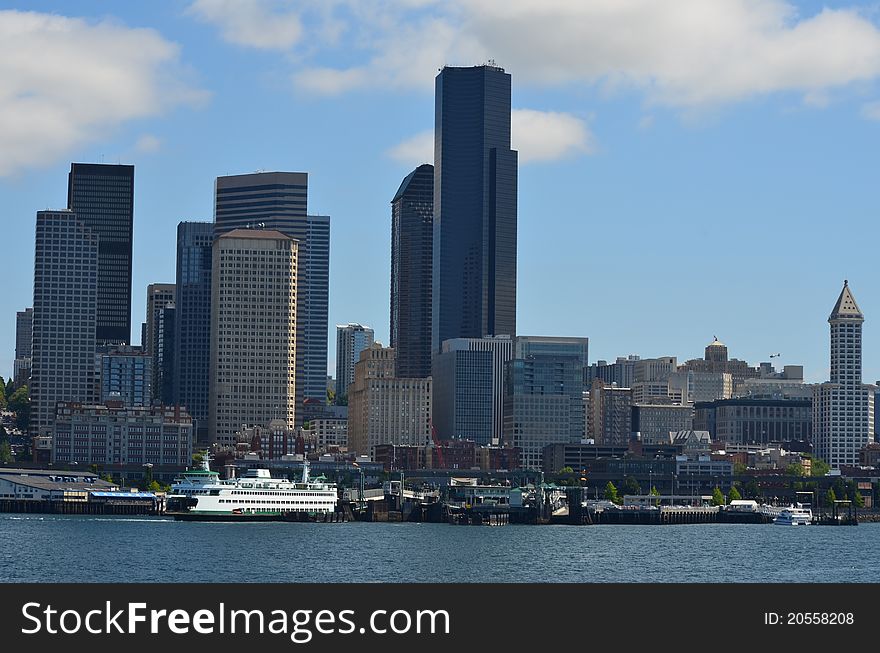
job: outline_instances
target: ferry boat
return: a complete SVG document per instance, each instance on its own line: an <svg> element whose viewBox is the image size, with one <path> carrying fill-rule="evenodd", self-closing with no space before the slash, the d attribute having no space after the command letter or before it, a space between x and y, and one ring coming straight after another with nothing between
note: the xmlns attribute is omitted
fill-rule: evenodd
<svg viewBox="0 0 880 653"><path fill-rule="evenodd" d="M167 498L167 512L180 519L208 517L280 519L284 514L303 513L317 515L334 513L337 502L337 489L335 483L328 482L323 476L313 479L309 475L309 461L304 460L301 480L297 482L284 479L272 478L269 469L250 469L240 478L221 480L218 473L210 470L208 457L203 460L201 469L188 471L175 481Z"/></svg>
<svg viewBox="0 0 880 653"><path fill-rule="evenodd" d="M798 505L789 507L782 510L774 520L774 524L795 526L798 525L811 525L813 519L812 510L808 507L804 507L799 504Z"/></svg>

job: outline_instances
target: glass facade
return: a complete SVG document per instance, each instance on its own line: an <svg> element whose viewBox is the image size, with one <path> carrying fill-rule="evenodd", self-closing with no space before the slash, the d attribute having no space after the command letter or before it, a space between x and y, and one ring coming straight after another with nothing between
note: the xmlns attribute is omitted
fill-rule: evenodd
<svg viewBox="0 0 880 653"><path fill-rule="evenodd" d="M176 401L185 407L196 423L198 441L205 442L207 425L209 401L211 314L212 245L214 225L209 222L180 222L177 230L176 305L175 334L176 354L173 358L173 395Z"/></svg>
<svg viewBox="0 0 880 653"><path fill-rule="evenodd" d="M432 352L439 352L443 340L459 337L483 337L489 335L515 335L516 328L517 153L510 148L511 77L493 64L466 68L444 67L435 80L435 143L432 302Z"/></svg>
<svg viewBox="0 0 880 653"><path fill-rule="evenodd" d="M390 344L397 352L397 377L422 378L431 375L431 323L434 166L425 164L418 167L404 179L392 201L391 293L390 310Z"/></svg>
<svg viewBox="0 0 880 653"><path fill-rule="evenodd" d="M432 378L434 382L433 419L437 437L442 440L458 439L474 441L478 445L490 445L493 435L493 352L486 350L455 349L445 351L434 357Z"/></svg>
<svg viewBox="0 0 880 653"><path fill-rule="evenodd" d="M131 296L134 166L72 163L69 175L68 196L68 208L76 213L78 220L99 238L96 336L98 345L129 344L131 332Z"/></svg>

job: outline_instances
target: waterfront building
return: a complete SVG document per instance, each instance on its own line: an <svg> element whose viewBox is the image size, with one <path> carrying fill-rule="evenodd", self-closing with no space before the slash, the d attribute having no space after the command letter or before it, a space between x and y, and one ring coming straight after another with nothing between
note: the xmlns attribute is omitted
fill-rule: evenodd
<svg viewBox="0 0 880 653"><path fill-rule="evenodd" d="M99 239L71 210L39 211L36 216L34 284L32 366L30 387L32 435L49 435L54 424L56 404L60 401L78 401L93 403L97 397L95 369Z"/></svg>
<svg viewBox="0 0 880 653"><path fill-rule="evenodd" d="M62 502L83 502L88 500L90 493L118 491L120 486L101 479L92 472L49 469L39 469L1 468L0 473L0 500L8 500L27 501L36 503L54 500Z"/></svg>
<svg viewBox="0 0 880 653"><path fill-rule="evenodd" d="M480 445L499 444L503 438L504 382L505 369L513 354L513 340L507 336L480 338L458 338L444 341L441 353L433 358L433 417L437 437L441 439L472 439Z"/></svg>
<svg viewBox="0 0 880 653"><path fill-rule="evenodd" d="M237 229L221 235L215 240L212 253L211 380L209 407L209 432L220 445L234 445L236 432L244 425L260 425L279 418L291 429L295 427L295 381L297 302L297 241L277 231Z"/></svg>
<svg viewBox="0 0 880 653"><path fill-rule="evenodd" d="M390 322L390 346L396 350L397 377L420 378L431 375L431 340L434 168L431 164L422 164L405 177L391 202L392 210Z"/></svg>
<svg viewBox="0 0 880 653"><path fill-rule="evenodd" d="M99 398L102 403L111 400L121 401L124 406L135 407L151 406L153 400L152 375L153 358L139 348L118 346L102 348L108 350L98 354L100 386Z"/></svg>
<svg viewBox="0 0 880 653"><path fill-rule="evenodd" d="M517 153L510 149L511 76L491 62L487 65L468 67L444 66L435 79L434 228L432 264L432 352L439 353L443 341L457 337L481 338L487 335L516 335L517 173Z"/></svg>
<svg viewBox="0 0 880 653"><path fill-rule="evenodd" d="M734 445L782 443L801 441L812 442L812 401L795 399L768 399L756 397L743 397L705 402L697 402L695 406L694 429L708 431L714 441Z"/></svg>
<svg viewBox="0 0 880 653"><path fill-rule="evenodd" d="M503 412L504 432L504 444L519 449L521 468L540 470L544 446L556 442L580 442L584 432L583 389L584 368L588 366L588 338L575 337L517 336L514 341L513 356L507 366Z"/></svg>
<svg viewBox="0 0 880 653"><path fill-rule="evenodd" d="M101 404L85 404L77 402L59 402L54 428L52 447L52 464L107 465L189 465L193 455L191 418L180 406L127 407L118 401L108 401Z"/></svg>
<svg viewBox="0 0 880 653"><path fill-rule="evenodd" d="M326 402L326 378L328 355L329 262L330 250L330 217L309 215L307 210L308 174L297 172L262 172L258 173L217 177L215 185L215 237L236 229L253 229L276 230L298 241L296 362L297 426L301 426L311 410L319 410Z"/></svg>
<svg viewBox="0 0 880 653"><path fill-rule="evenodd" d="M843 466L853 466L859 464L859 451L874 439L874 403L876 386L862 384L862 328L864 317L846 281L829 318L831 342L830 355L831 370L830 381L813 386L813 440L816 456L826 462L835 470Z"/></svg>
<svg viewBox="0 0 880 653"><path fill-rule="evenodd" d="M158 338L157 321L159 310L170 304L176 304L176 285L169 283L154 283L147 286L146 318L144 333L145 337L141 343L145 352L153 357L153 375L152 384L154 388L159 388L158 378L161 367L156 355L156 342Z"/></svg>
<svg viewBox="0 0 880 653"><path fill-rule="evenodd" d="M598 378L608 385L615 385L628 388L633 387L635 380L635 363L640 360L640 356L631 354L626 357L618 357L614 363L610 364L604 360L600 360L585 370L585 386L590 387L594 379Z"/></svg>
<svg viewBox="0 0 880 653"><path fill-rule="evenodd" d="M75 213L80 223L98 238L98 266L96 328L97 345L129 344L131 336L131 302L134 166L76 163L72 162L68 182L68 209Z"/></svg>
<svg viewBox="0 0 880 653"><path fill-rule="evenodd" d="M632 412L633 396L632 389L605 385L601 380L595 379L590 390L590 396L591 424L592 428L591 437L597 445L627 446L631 438L632 428Z"/></svg>
<svg viewBox="0 0 880 653"><path fill-rule="evenodd" d="M349 390L348 435L348 449L360 455L368 455L374 461L376 446L381 444L412 445L422 446L431 442L432 405L432 378L397 378L395 374L395 353L393 349L384 347L375 342L371 347L362 351L360 359L355 367L355 380Z"/></svg>
<svg viewBox="0 0 880 653"><path fill-rule="evenodd" d="M360 358L360 352L370 347L374 341L374 332L372 328L354 323L350 323L346 325L337 325L336 368L336 374L337 384L340 390L340 397L347 396L348 389L354 378L354 365Z"/></svg>
<svg viewBox="0 0 880 653"><path fill-rule="evenodd" d="M213 224L208 222L179 222L177 229L176 250L176 293L174 329L174 341L176 349L172 364L173 397L188 410L195 424L197 442L208 445L209 388L210 384L211 294Z"/></svg>
<svg viewBox="0 0 880 653"><path fill-rule="evenodd" d="M16 387L27 384L30 374L32 359L33 317L33 308L27 308L16 313L16 334L13 379Z"/></svg>
<svg viewBox="0 0 880 653"><path fill-rule="evenodd" d="M632 409L632 419L631 428L633 433L639 434L642 442L649 444L658 444L667 440L669 432L674 431L690 430L694 428L694 409L691 405L654 404L633 404Z"/></svg>

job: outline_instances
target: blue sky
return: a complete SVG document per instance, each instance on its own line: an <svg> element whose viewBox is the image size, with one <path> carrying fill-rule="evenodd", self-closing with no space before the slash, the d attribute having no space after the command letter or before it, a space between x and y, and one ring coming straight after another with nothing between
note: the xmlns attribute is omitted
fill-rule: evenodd
<svg viewBox="0 0 880 653"><path fill-rule="evenodd" d="M479 64L492 58L513 76L514 145L519 151L518 329L521 334L589 336L591 360L627 355L697 357L716 334L735 356L755 364L781 352L780 364L803 364L809 381L823 381L828 375L828 315L846 277L866 317L864 380L880 380L880 288L877 283L878 159L880 136L880 12L876 3L727 0L594 0L590 1L458 0L309 1L207 0L148 3L38 1L0 4L0 214L5 228L0 251L6 273L0 300L0 371L12 373L15 313L32 303L34 214L39 209L64 207L70 161L132 163L136 166L133 295L133 340L138 341L148 283L174 280L174 232L178 220L211 220L214 177L263 170L307 171L310 175L309 211L332 216L330 324L357 321L374 327L379 341L388 342L390 200L404 175L430 158L434 77L439 66ZM329 368L334 370L335 338L331 337Z"/></svg>

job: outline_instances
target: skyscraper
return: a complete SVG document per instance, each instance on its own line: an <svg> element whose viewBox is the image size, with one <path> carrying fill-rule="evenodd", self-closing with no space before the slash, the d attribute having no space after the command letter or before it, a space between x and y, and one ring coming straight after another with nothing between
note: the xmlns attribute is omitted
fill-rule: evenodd
<svg viewBox="0 0 880 653"><path fill-rule="evenodd" d="M374 332L372 328L353 323L345 325L337 325L336 374L338 396L346 396L350 385L354 380L354 367L356 362L360 360L360 352L370 347L374 340Z"/></svg>
<svg viewBox="0 0 880 653"><path fill-rule="evenodd" d="M204 444L208 437L208 425L211 325L211 291L213 224L208 222L180 222L177 229L176 300L175 333L176 354L173 359L173 395L180 404L184 405L196 424L196 440Z"/></svg>
<svg viewBox="0 0 880 653"><path fill-rule="evenodd" d="M862 384L862 327L864 317L845 280L843 288L829 318L831 343L830 358L830 381L814 386L813 403L813 433L815 453L833 468L859 464L859 451L874 439L874 401L876 386Z"/></svg>
<svg viewBox="0 0 880 653"><path fill-rule="evenodd" d="M157 326L158 312L170 304L174 304L176 300L176 284L162 283L148 284L147 291L146 320L145 339L142 343L144 351L153 357L152 370L153 377L151 383L157 398L161 395L159 379L161 368L157 354L157 341L159 336ZM170 378L166 381L170 383Z"/></svg>
<svg viewBox="0 0 880 653"><path fill-rule="evenodd" d="M96 395L95 370L97 293L99 274L99 237L81 223L74 212L66 210L38 212L36 216L32 369L30 390L32 407L31 430L33 434L50 434L53 427L56 403L60 401L94 402Z"/></svg>
<svg viewBox="0 0 880 653"><path fill-rule="evenodd" d="M176 322L176 309L174 303L169 303L159 310L156 320L156 328L155 353L152 358L158 369L153 377L156 381L154 388L154 396L162 403L166 405L173 405L179 403L175 393L174 378L174 360L176 356L175 336Z"/></svg>
<svg viewBox="0 0 880 653"><path fill-rule="evenodd" d="M99 238L96 338L98 345L129 344L131 336L131 296L134 166L72 163L69 175L68 196L68 209L75 213L79 222Z"/></svg>
<svg viewBox="0 0 880 653"><path fill-rule="evenodd" d="M14 367L13 381L17 387L26 383L30 375L32 359L32 352L33 308L27 308L16 313L16 333Z"/></svg>
<svg viewBox="0 0 880 653"><path fill-rule="evenodd" d="M282 419L288 428L293 428L298 406L295 401L297 262L297 241L275 230L237 229L220 236L214 241L212 258L211 355L209 433L221 445L235 444L235 434L244 426L266 426L274 419Z"/></svg>
<svg viewBox="0 0 880 653"><path fill-rule="evenodd" d="M511 77L501 68L491 64L466 68L444 67L435 80L435 144L432 303L432 352L439 352L443 340L459 337L483 337L487 335L516 335L516 321L517 153L510 149Z"/></svg>
<svg viewBox="0 0 880 653"><path fill-rule="evenodd" d="M307 215L308 174L293 172L266 172L218 177L215 186L215 237L234 229L245 228L276 230L298 241L297 310L297 405L301 406L307 401L313 405L323 406L326 402L326 383L328 344L330 217ZM304 410L296 412L298 425L302 424Z"/></svg>
<svg viewBox="0 0 880 653"><path fill-rule="evenodd" d="M431 318L434 169L429 163L419 166L404 179L391 202L392 208L390 346L396 350L397 376L423 379L431 374Z"/></svg>

